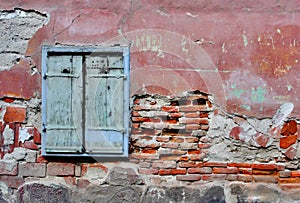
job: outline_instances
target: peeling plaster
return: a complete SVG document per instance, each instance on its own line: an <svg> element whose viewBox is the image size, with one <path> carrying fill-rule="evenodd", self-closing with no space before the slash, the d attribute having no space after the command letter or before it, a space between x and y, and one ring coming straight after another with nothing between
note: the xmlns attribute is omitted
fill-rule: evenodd
<svg viewBox="0 0 300 203"><path fill-rule="evenodd" d="M39 29L43 26L48 23L49 19L47 15L36 11L30 10L25 10L17 8L13 10L0 10L0 37L2 41L0 49L0 70L8 70L14 65L18 63L21 58L23 58L29 41L36 32Z"/></svg>

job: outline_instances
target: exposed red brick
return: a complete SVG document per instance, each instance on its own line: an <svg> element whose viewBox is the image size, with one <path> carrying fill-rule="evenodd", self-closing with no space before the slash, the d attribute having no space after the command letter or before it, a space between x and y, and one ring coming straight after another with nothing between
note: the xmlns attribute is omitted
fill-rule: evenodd
<svg viewBox="0 0 300 203"><path fill-rule="evenodd" d="M132 121L135 122L150 122L151 121L150 118L144 117L132 117Z"/></svg>
<svg viewBox="0 0 300 203"><path fill-rule="evenodd" d="M205 143L199 143L198 146L200 149L207 149L211 147L211 144Z"/></svg>
<svg viewBox="0 0 300 203"><path fill-rule="evenodd" d="M207 137L201 137L200 140L200 142L205 143L210 143L211 141L211 139Z"/></svg>
<svg viewBox="0 0 300 203"><path fill-rule="evenodd" d="M278 178L277 176L267 175L253 175L252 178L253 176L253 180L254 182L258 182L273 183L278 183Z"/></svg>
<svg viewBox="0 0 300 203"><path fill-rule="evenodd" d="M190 137L192 138L185 138L185 142L190 143L195 143L199 142L199 138L195 137Z"/></svg>
<svg viewBox="0 0 300 203"><path fill-rule="evenodd" d="M203 167L199 168L189 168L188 171L189 174L211 174L212 172L212 168L208 167Z"/></svg>
<svg viewBox="0 0 300 203"><path fill-rule="evenodd" d="M40 156L37 156L36 162L39 163L48 163L48 161L44 156L38 155Z"/></svg>
<svg viewBox="0 0 300 203"><path fill-rule="evenodd" d="M20 163L19 166L19 174L22 176L41 177L45 177L46 175L46 164L44 163Z"/></svg>
<svg viewBox="0 0 300 203"><path fill-rule="evenodd" d="M17 99L13 98L5 97L4 96L3 101L7 103L11 103L15 101Z"/></svg>
<svg viewBox="0 0 300 203"><path fill-rule="evenodd" d="M186 130L197 130L201 128L202 127L198 124L187 124L186 126Z"/></svg>
<svg viewBox="0 0 300 203"><path fill-rule="evenodd" d="M159 171L159 175L175 175L182 174L182 175L186 174L186 169L160 169Z"/></svg>
<svg viewBox="0 0 300 203"><path fill-rule="evenodd" d="M22 145L21 143L22 146L28 149L37 150L39 149L39 146L32 141L25 141Z"/></svg>
<svg viewBox="0 0 300 203"><path fill-rule="evenodd" d="M300 177L300 171L291 171L291 177Z"/></svg>
<svg viewBox="0 0 300 203"><path fill-rule="evenodd" d="M209 117L209 113L201 112L200 113L200 118L208 118Z"/></svg>
<svg viewBox="0 0 300 203"><path fill-rule="evenodd" d="M175 119L167 119L169 120L165 120L164 123L169 124L176 124L179 122Z"/></svg>
<svg viewBox="0 0 300 203"><path fill-rule="evenodd" d="M171 139L169 138L171 137L165 136L161 137L156 137L156 141L161 142L167 142Z"/></svg>
<svg viewBox="0 0 300 203"><path fill-rule="evenodd" d="M202 119L199 118L179 118L179 123L188 124L198 124L199 125L200 124L200 120Z"/></svg>
<svg viewBox="0 0 300 203"><path fill-rule="evenodd" d="M140 124L138 123L132 123L131 126L133 128L139 128Z"/></svg>
<svg viewBox="0 0 300 203"><path fill-rule="evenodd" d="M190 158L186 156L183 156L178 160L183 161L188 161L189 159Z"/></svg>
<svg viewBox="0 0 300 203"><path fill-rule="evenodd" d="M193 112L191 113L186 113L185 116L187 118L199 118L199 113L197 112Z"/></svg>
<svg viewBox="0 0 300 203"><path fill-rule="evenodd" d="M71 176L66 176L68 177L64 177L65 183L69 185L74 186L76 185L76 178Z"/></svg>
<svg viewBox="0 0 300 203"><path fill-rule="evenodd" d="M251 168L252 166L252 164L250 163L237 163L234 162L226 164L230 167L238 167L247 168Z"/></svg>
<svg viewBox="0 0 300 203"><path fill-rule="evenodd" d="M178 106L165 106L161 107L161 110L167 112L178 112Z"/></svg>
<svg viewBox="0 0 300 203"><path fill-rule="evenodd" d="M269 164L257 163L253 163L252 166L253 169L264 170L277 170L277 165L275 164Z"/></svg>
<svg viewBox="0 0 300 203"><path fill-rule="evenodd" d="M142 150L142 153L154 154L158 151L156 149L152 149L146 148Z"/></svg>
<svg viewBox="0 0 300 203"><path fill-rule="evenodd" d="M285 164L277 164L277 169L278 171L282 171L285 170Z"/></svg>
<svg viewBox="0 0 300 203"><path fill-rule="evenodd" d="M250 182L254 181L253 180L253 177L250 175L238 174L237 177L237 181Z"/></svg>
<svg viewBox="0 0 300 203"><path fill-rule="evenodd" d="M24 185L24 179L22 177L18 176L2 176L4 175L0 176L0 181L5 183L8 187L15 189L18 189L23 183Z"/></svg>
<svg viewBox="0 0 300 203"><path fill-rule="evenodd" d="M140 174L150 175L151 174L155 175L158 174L158 169L154 169L152 168L153 169L140 168L139 171Z"/></svg>
<svg viewBox="0 0 300 203"><path fill-rule="evenodd" d="M48 163L47 166L47 175L58 176L74 176L75 172L75 165L71 163Z"/></svg>
<svg viewBox="0 0 300 203"><path fill-rule="evenodd" d="M297 184L299 187L300 179L300 178L278 178L278 183L283 184ZM291 189L290 187L289 189Z"/></svg>
<svg viewBox="0 0 300 203"><path fill-rule="evenodd" d="M157 154L143 154L145 153L140 154L134 153L135 154L131 154L130 153L129 158L134 159L149 160L154 160L159 159L159 155Z"/></svg>
<svg viewBox="0 0 300 203"><path fill-rule="evenodd" d="M227 167L227 163L223 162L206 162L205 161L204 166L213 167Z"/></svg>
<svg viewBox="0 0 300 203"><path fill-rule="evenodd" d="M201 154L201 150L190 149L189 151L188 149L188 154Z"/></svg>
<svg viewBox="0 0 300 203"><path fill-rule="evenodd" d="M137 105L138 104L140 104L140 99L136 98L135 98L133 102L133 103Z"/></svg>
<svg viewBox="0 0 300 203"><path fill-rule="evenodd" d="M255 142L262 147L266 147L269 140L269 137L266 135L259 133L253 137Z"/></svg>
<svg viewBox="0 0 300 203"><path fill-rule="evenodd" d="M187 152L184 150L178 150L174 149L174 151L173 149L171 153L175 155L185 155Z"/></svg>
<svg viewBox="0 0 300 203"><path fill-rule="evenodd" d="M296 144L297 139L297 135L288 135L290 136L280 138L280 147L285 149L294 144L295 142Z"/></svg>
<svg viewBox="0 0 300 203"><path fill-rule="evenodd" d="M234 126L229 134L229 136L237 140L240 140L240 135L243 131L243 129L241 127L237 126L235 128Z"/></svg>
<svg viewBox="0 0 300 203"><path fill-rule="evenodd" d="M141 106L135 106L134 105L133 110L138 111L140 111L147 110L145 111L150 110L157 110L158 107L157 106L145 105L144 106L140 105Z"/></svg>
<svg viewBox="0 0 300 203"><path fill-rule="evenodd" d="M253 175L273 175L278 174L278 172L273 170L261 170L253 169L252 172Z"/></svg>
<svg viewBox="0 0 300 203"><path fill-rule="evenodd" d="M162 161L178 161L181 157L177 155L160 155L159 159Z"/></svg>
<svg viewBox="0 0 300 203"><path fill-rule="evenodd" d="M170 143L171 142L181 143L184 142L184 138L175 137L171 137L170 139Z"/></svg>
<svg viewBox="0 0 300 203"><path fill-rule="evenodd" d="M196 174L190 174L188 175L180 175L176 176L176 180L179 181L197 181L201 180L201 176Z"/></svg>
<svg viewBox="0 0 300 203"><path fill-rule="evenodd" d="M170 118L178 118L182 117L183 114L179 112L177 113L170 113Z"/></svg>
<svg viewBox="0 0 300 203"><path fill-rule="evenodd" d="M244 174L246 174L251 175L252 173L252 168L239 168L239 173Z"/></svg>
<svg viewBox="0 0 300 203"><path fill-rule="evenodd" d="M9 106L6 108L6 112L5 112L3 120L6 122L17 122L24 123L26 120L26 108L24 107L13 107Z"/></svg>
<svg viewBox="0 0 300 203"><path fill-rule="evenodd" d="M183 112L191 112L200 111L204 111L208 110L206 106L207 105L195 105L191 106L180 106L179 110Z"/></svg>
<svg viewBox="0 0 300 203"><path fill-rule="evenodd" d="M163 120L160 118L150 118L149 122L155 123L159 123ZM147 122L149 121L144 121Z"/></svg>
<svg viewBox="0 0 300 203"><path fill-rule="evenodd" d="M201 167L203 166L203 163L197 163L194 161L192 161L184 162L183 161L179 163L179 167L184 168L191 168L198 167L196 168Z"/></svg>
<svg viewBox="0 0 300 203"><path fill-rule="evenodd" d="M220 174L236 174L240 171L237 170L239 169L235 167L222 168L214 167L213 169L213 173Z"/></svg>
<svg viewBox="0 0 300 203"><path fill-rule="evenodd" d="M176 149L180 146L179 145L178 143L163 143L162 142L161 147L166 148Z"/></svg>
<svg viewBox="0 0 300 203"><path fill-rule="evenodd" d="M202 126L205 126L209 124L209 120L206 118L200 118L199 124Z"/></svg>
<svg viewBox="0 0 300 203"><path fill-rule="evenodd" d="M139 112L135 111L132 111L132 116L135 117L140 117L141 116Z"/></svg>
<svg viewBox="0 0 300 203"><path fill-rule="evenodd" d="M297 131L297 121L293 120L286 122L283 126L281 130L281 134L285 136L292 135L294 135Z"/></svg>
<svg viewBox="0 0 300 203"><path fill-rule="evenodd" d="M189 159L192 161L203 161L204 157L205 159L206 154L202 153L203 154L193 154L189 156Z"/></svg>
<svg viewBox="0 0 300 203"><path fill-rule="evenodd" d="M291 160L293 160L295 157L297 153L297 150L292 146L290 147L284 152L285 156Z"/></svg>
<svg viewBox="0 0 300 203"><path fill-rule="evenodd" d="M226 180L227 175L225 174L204 174L206 175L202 175L202 180L205 181L209 181L222 180Z"/></svg>
<svg viewBox="0 0 300 203"><path fill-rule="evenodd" d="M41 134L35 126L34 129L33 135L34 139L33 138L34 143L39 144L41 144Z"/></svg>
<svg viewBox="0 0 300 203"><path fill-rule="evenodd" d="M78 188L86 188L90 185L90 181L85 179L79 179L78 178L77 183Z"/></svg>
<svg viewBox="0 0 300 203"><path fill-rule="evenodd" d="M100 163L94 163L92 164L82 164L81 167L81 172L82 176L85 176L87 173L88 169L92 168L96 168L106 173L108 172L108 168L102 164Z"/></svg>

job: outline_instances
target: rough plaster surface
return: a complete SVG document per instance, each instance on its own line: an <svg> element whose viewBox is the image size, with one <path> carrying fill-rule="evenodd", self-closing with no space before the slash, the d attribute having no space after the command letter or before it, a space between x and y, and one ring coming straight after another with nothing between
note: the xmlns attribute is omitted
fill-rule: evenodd
<svg viewBox="0 0 300 203"><path fill-rule="evenodd" d="M15 9L13 10L0 10L0 36L1 40L0 55L0 70L5 70L9 69L20 60L20 58L24 57L28 42L36 32L40 28L47 23L47 15L32 10L28 11L20 9Z"/></svg>

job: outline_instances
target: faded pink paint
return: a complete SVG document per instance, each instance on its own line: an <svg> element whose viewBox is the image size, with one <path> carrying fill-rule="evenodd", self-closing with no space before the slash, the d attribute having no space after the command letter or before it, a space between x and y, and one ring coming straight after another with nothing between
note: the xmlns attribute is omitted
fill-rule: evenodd
<svg viewBox="0 0 300 203"><path fill-rule="evenodd" d="M98 1L94 0L86 1L48 1L44 0L40 1L25 0L8 2L2 0L1 9L12 9L18 7L26 10L34 9L50 16L48 24L39 30L29 42L26 55L32 57L40 70L41 58L41 45L45 44L50 45L58 44L71 45L97 45L118 43L122 44L132 42L131 67L131 94L142 93L181 94L185 91L198 89L212 94L218 103L227 111L261 117L272 116L282 102L291 101L295 105L293 116L299 117L300 104L298 100L298 93L300 89L299 73L300 53L300 38L298 34L300 30L300 2L295 0L282 2L274 0L258 1L237 1L227 0L222 2L201 0L197 2L173 0L163 1L154 0L149 3L145 0L123 1ZM16 97L28 99L41 90L40 83L40 75L30 76L30 67L17 65L8 71L2 71L0 77L2 82L0 96ZM14 75L10 83L4 78ZM12 86L12 81L18 82Z"/></svg>

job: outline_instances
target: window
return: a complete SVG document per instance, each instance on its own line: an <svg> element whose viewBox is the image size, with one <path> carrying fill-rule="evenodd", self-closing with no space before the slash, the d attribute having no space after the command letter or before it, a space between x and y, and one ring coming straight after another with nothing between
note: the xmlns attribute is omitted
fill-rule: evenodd
<svg viewBox="0 0 300 203"><path fill-rule="evenodd" d="M42 121L43 125L42 142L42 154L54 156L106 156L125 157L128 155L129 115L129 47L56 47L44 46L42 50Z"/></svg>

